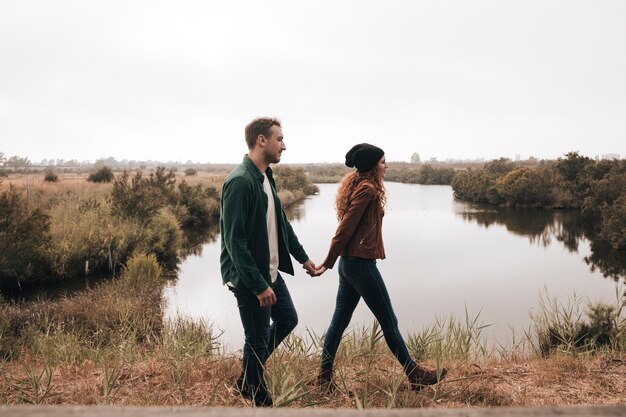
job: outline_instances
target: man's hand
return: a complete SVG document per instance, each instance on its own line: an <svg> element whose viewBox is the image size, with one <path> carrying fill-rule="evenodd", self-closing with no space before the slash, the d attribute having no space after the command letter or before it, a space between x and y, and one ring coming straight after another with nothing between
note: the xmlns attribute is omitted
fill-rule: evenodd
<svg viewBox="0 0 626 417"><path fill-rule="evenodd" d="M328 269L324 266L317 267L312 261L309 260L303 264L303 267L311 277L316 277L321 275Z"/></svg>
<svg viewBox="0 0 626 417"><path fill-rule="evenodd" d="M316 276L317 267L316 266L309 258L303 265L302 263L303 269L307 270L307 274L313 277Z"/></svg>
<svg viewBox="0 0 626 417"><path fill-rule="evenodd" d="M266 290L259 294L257 296L260 302L260 306L263 307L268 307L276 303L276 296L274 292L270 286Z"/></svg>

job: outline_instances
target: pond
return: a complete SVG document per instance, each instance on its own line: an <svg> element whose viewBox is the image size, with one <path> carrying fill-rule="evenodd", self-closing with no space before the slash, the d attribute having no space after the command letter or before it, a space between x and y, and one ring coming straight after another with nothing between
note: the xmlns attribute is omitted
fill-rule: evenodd
<svg viewBox="0 0 626 417"><path fill-rule="evenodd" d="M584 300L616 302L616 284L614 279L604 277L603 271L611 270L591 249L593 243L585 237L579 214L571 211L557 212L542 210L507 210L467 204L454 199L451 187L387 183L388 201L383 230L387 259L377 262L385 281L403 334L415 333L441 319L452 316L465 321L466 313L489 326L484 332L490 344L509 344L515 334L517 339L531 324L530 314L538 309L541 296L546 293L564 302L576 295ZM234 297L221 283L219 263L220 241L215 236L181 263L179 277L165 288L166 317L180 316L208 321L215 331L223 332L219 340L228 351L241 349L243 333ZM284 275L301 321L295 331L302 335L307 328L320 335L326 330L333 312L338 280L337 267L316 278L309 277L294 260L296 271L295 276ZM337 224L333 206L338 184L319 184L320 194L310 197L291 214L293 228L312 260L318 264L324 258ZM362 301L352 319L351 328L370 326L375 319Z"/></svg>

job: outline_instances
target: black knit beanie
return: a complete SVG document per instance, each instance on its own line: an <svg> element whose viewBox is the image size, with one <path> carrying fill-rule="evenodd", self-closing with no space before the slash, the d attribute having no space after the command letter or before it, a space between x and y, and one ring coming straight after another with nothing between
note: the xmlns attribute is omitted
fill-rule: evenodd
<svg viewBox="0 0 626 417"><path fill-rule="evenodd" d="M349 167L356 167L358 172L366 172L372 170L383 156L384 152L382 149L373 145L365 143L361 143L354 146L348 151L345 157L345 165Z"/></svg>

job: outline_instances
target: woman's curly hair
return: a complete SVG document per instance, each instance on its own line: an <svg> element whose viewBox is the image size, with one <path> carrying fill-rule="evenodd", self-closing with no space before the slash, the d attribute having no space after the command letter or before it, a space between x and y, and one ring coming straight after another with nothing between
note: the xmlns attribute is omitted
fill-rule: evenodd
<svg viewBox="0 0 626 417"><path fill-rule="evenodd" d="M340 222L349 207L352 194L356 187L363 181L370 181L374 186L376 191L377 199L380 209L384 211L387 200L385 186L384 188L383 179L378 176L375 169L363 173L356 171L346 174L342 179L337 193L335 205L337 218Z"/></svg>

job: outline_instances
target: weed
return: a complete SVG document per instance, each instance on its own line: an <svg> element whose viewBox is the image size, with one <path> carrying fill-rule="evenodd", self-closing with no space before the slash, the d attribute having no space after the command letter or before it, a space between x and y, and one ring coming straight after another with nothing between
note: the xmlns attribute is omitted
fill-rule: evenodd
<svg viewBox="0 0 626 417"><path fill-rule="evenodd" d="M43 403L47 399L55 395L53 392L53 379L54 369L50 364L46 364L39 373L28 366L24 364L24 370L26 374L26 378L20 380L13 384L13 388L18 392L20 400L25 403L38 405Z"/></svg>

